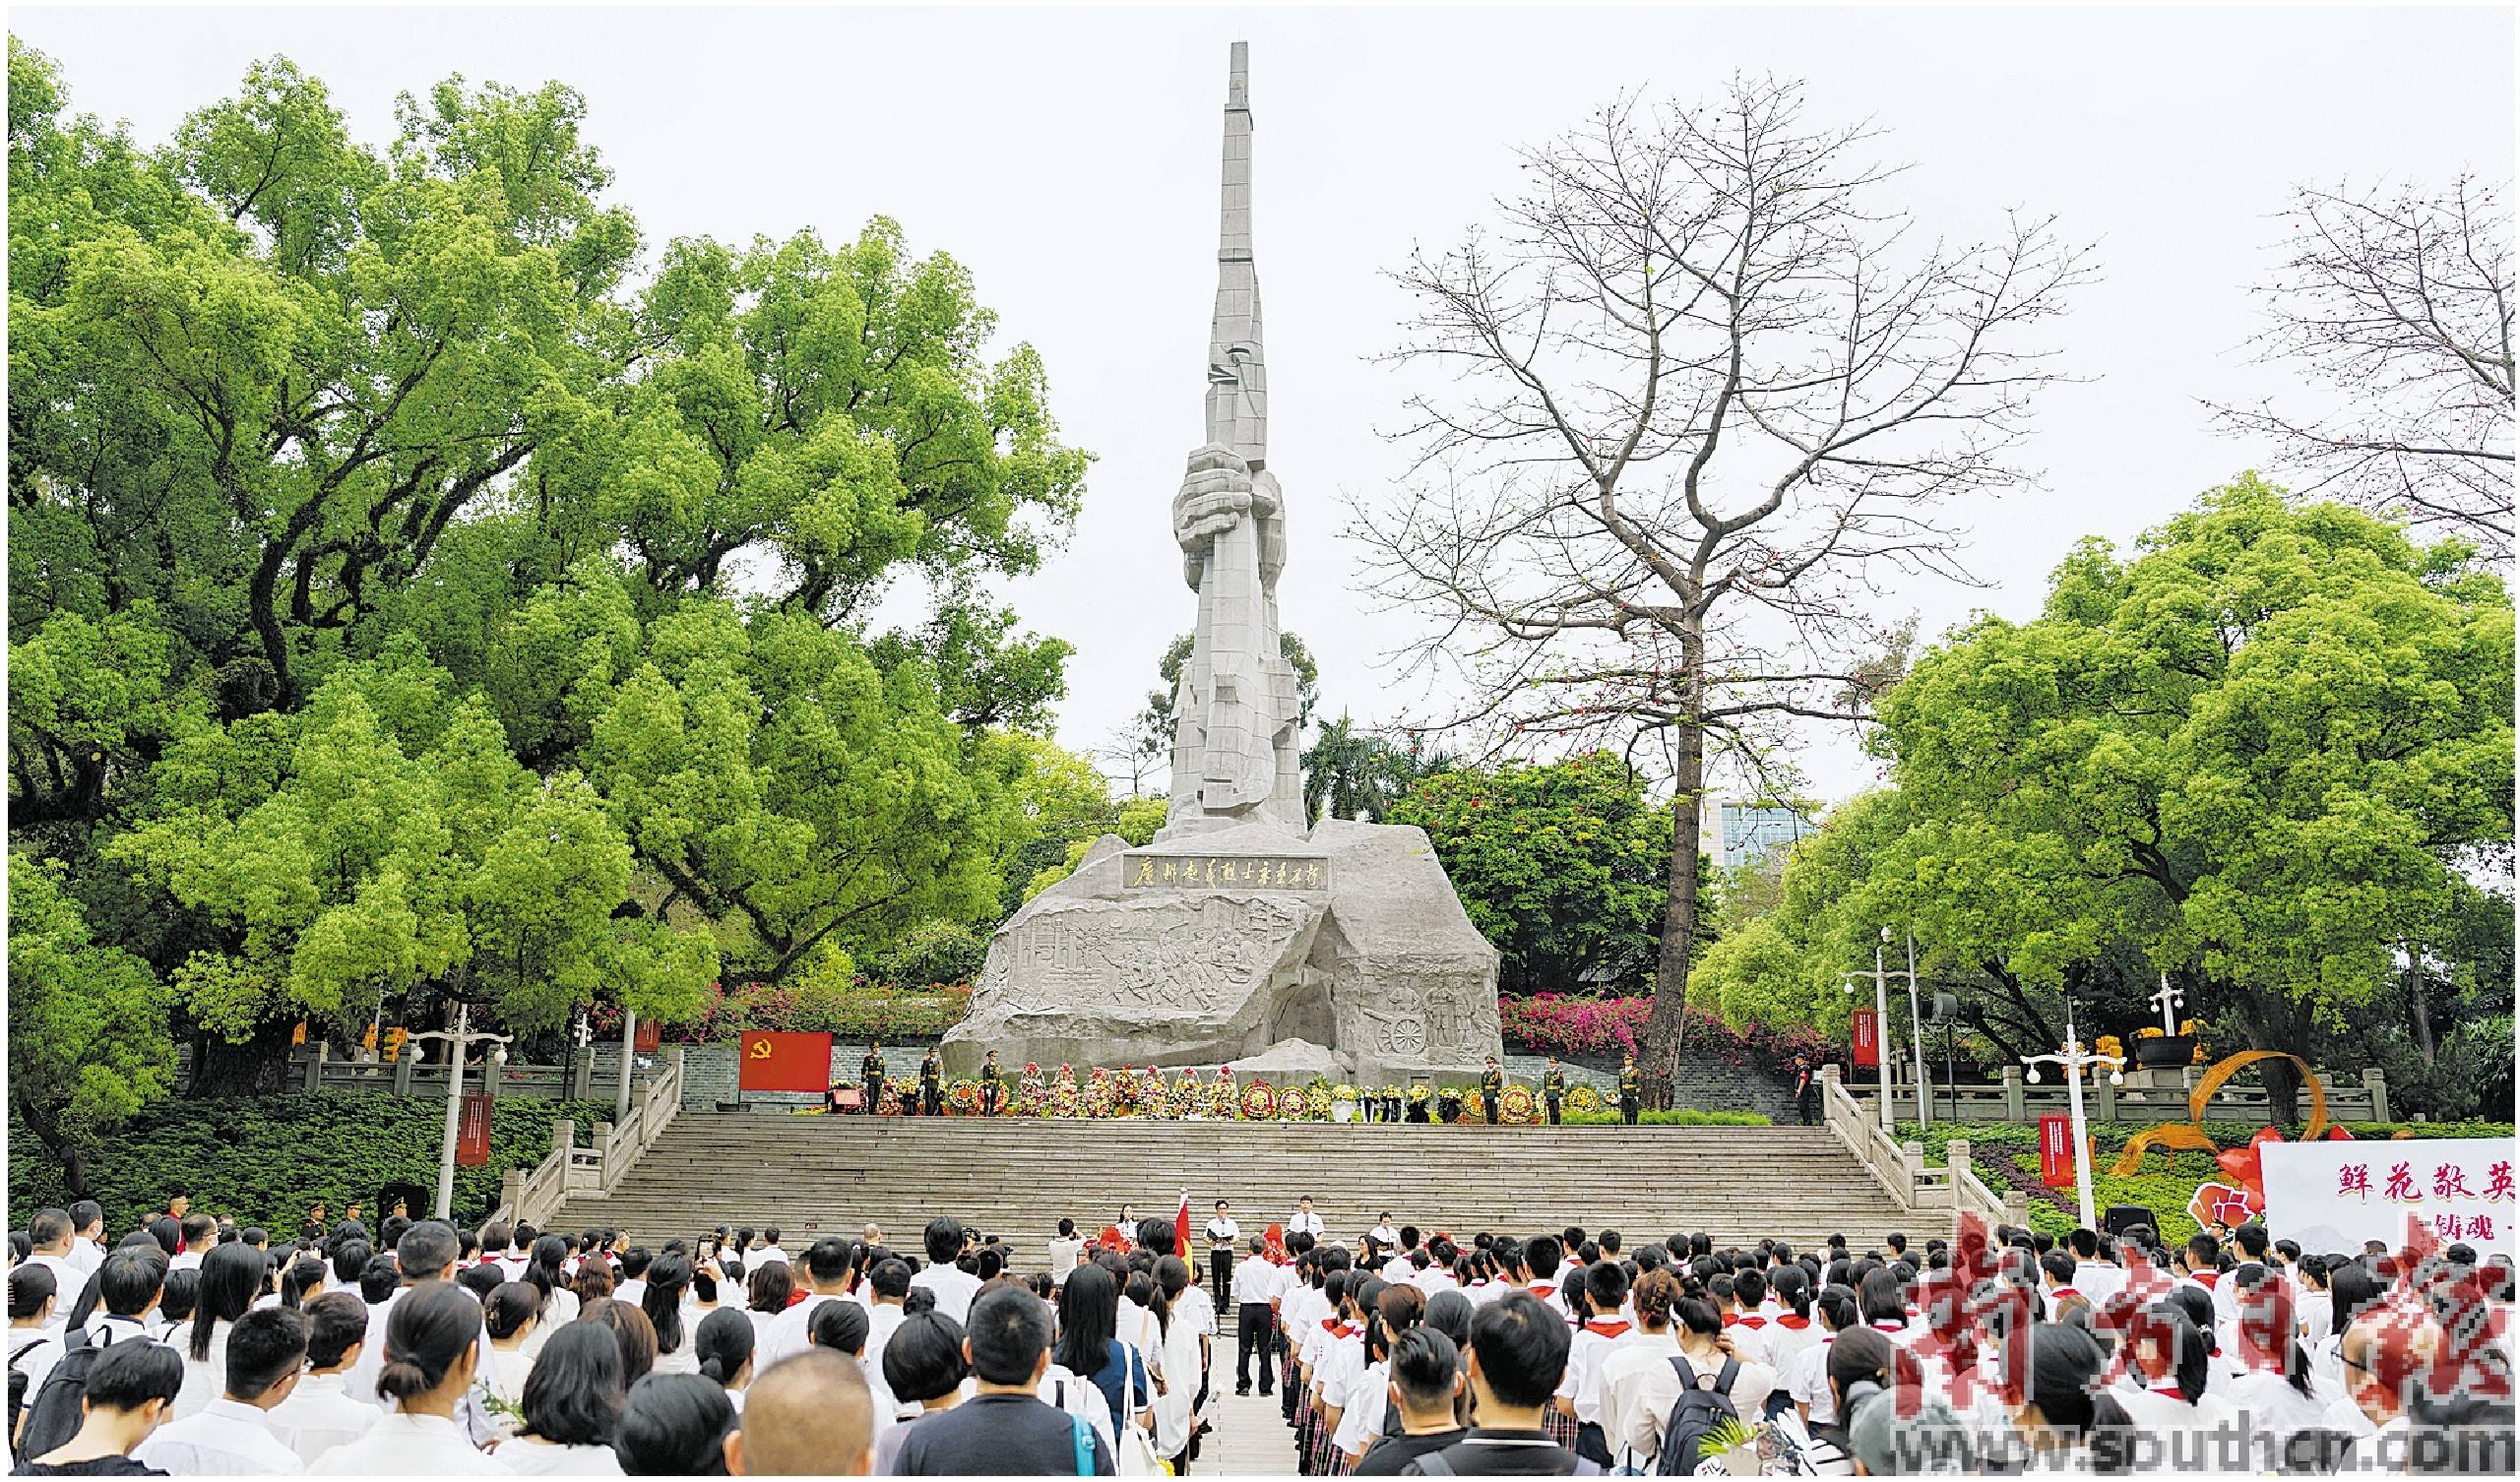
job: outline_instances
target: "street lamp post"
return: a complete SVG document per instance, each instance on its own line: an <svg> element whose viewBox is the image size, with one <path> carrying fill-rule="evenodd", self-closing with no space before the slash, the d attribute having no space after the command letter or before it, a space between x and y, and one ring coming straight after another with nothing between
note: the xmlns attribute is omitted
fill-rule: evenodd
<svg viewBox="0 0 2520 1482"><path fill-rule="evenodd" d="M617 1093L615 1125L626 1124L630 1105L637 1019L635 1011L625 1004Z"/></svg>
<svg viewBox="0 0 2520 1482"><path fill-rule="evenodd" d="M2146 1001L2160 1009L2163 1019L2163 1032L2166 1037L2175 1037L2177 1030L2176 1011L2185 1004L2183 992L2174 987L2165 972L2160 975L2160 990Z"/></svg>
<svg viewBox="0 0 2520 1482"><path fill-rule="evenodd" d="M2093 1065L2108 1065L2111 1085L2122 1083L2123 1057L2086 1051L2078 1038L2069 1008L2063 1053L2022 1057L2027 1068L2026 1080L2035 1084L2040 1079L2039 1065L2054 1064L2064 1076L2068 1089L2070 1124L2081 1228L2098 1229L2094 1197L2088 1161L2088 1143L2082 1088L2082 1074Z"/></svg>
<svg viewBox="0 0 2520 1482"><path fill-rule="evenodd" d="M1916 1097L1920 1129L1929 1126L1928 1079L1922 1035L1922 1016L1917 975L1914 936L1911 930L1907 937L1907 967L1905 973L1911 1005L1912 1050L1916 1073ZM1886 942L1889 928L1885 926L1882 931Z"/></svg>
<svg viewBox="0 0 2520 1482"><path fill-rule="evenodd" d="M434 1030L407 1035L410 1041L439 1040L447 1042L449 1051L449 1087L434 1217L443 1220L451 1219L466 1050L475 1041L487 1041L493 1045L485 1074L494 1076L506 1060L506 1046L513 1036L469 1030L469 1005L459 1005L459 1020L454 1030Z"/></svg>

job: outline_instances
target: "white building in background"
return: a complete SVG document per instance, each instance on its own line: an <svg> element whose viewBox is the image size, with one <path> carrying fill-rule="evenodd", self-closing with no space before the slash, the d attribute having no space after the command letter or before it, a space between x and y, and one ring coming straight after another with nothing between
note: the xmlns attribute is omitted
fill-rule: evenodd
<svg viewBox="0 0 2520 1482"><path fill-rule="evenodd" d="M1781 863L1782 852L1798 838L1818 832L1817 811L1774 800L1709 796L1701 804L1701 850L1719 869L1730 870L1746 865Z"/></svg>

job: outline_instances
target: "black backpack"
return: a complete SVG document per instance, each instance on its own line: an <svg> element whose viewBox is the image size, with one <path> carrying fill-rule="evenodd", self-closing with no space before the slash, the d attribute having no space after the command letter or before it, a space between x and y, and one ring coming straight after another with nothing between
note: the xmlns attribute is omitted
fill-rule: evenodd
<svg viewBox="0 0 2520 1482"><path fill-rule="evenodd" d="M7 1367L7 1383L8 1404L6 1414L11 1433L12 1454L16 1454L14 1438L17 1418L25 1406L29 1376L18 1366L25 1356L45 1341L42 1336L21 1346L9 1355Z"/></svg>
<svg viewBox="0 0 2520 1482"><path fill-rule="evenodd" d="M1674 1404L1665 1425L1657 1467L1658 1475L1692 1475L1701 1459L1700 1451L1703 1439L1725 1420L1738 1420L1738 1413L1730 1395L1740 1369L1737 1361L1727 1357L1712 1389L1699 1389L1698 1378L1684 1356L1673 1355L1670 1361L1683 1387L1683 1393Z"/></svg>
<svg viewBox="0 0 2520 1482"><path fill-rule="evenodd" d="M41 1456L73 1440L82 1425L85 1388L89 1371L110 1340L93 1343L85 1329L73 1325L64 1334L65 1350L29 1406L24 1428L19 1438L17 1453L23 1457ZM13 1392L18 1390L23 1378L13 1372L11 1378Z"/></svg>

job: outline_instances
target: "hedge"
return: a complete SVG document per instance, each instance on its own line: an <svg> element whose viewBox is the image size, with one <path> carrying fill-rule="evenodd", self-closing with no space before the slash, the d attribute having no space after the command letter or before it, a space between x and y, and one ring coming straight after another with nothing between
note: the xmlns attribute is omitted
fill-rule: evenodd
<svg viewBox="0 0 2520 1482"><path fill-rule="evenodd" d="M2108 1172L2127 1141L2151 1123L2090 1123L2095 1152L2093 1185L2096 1209L2104 1213L2112 1204L2138 1204L2155 1212L2158 1229L2166 1241L2182 1241L2199 1229L2184 1207L2198 1185L2227 1178L2212 1154L2200 1151L2147 1154L2142 1172L2121 1178ZM2050 1191L2041 1184L2037 1127L2014 1124L1938 1124L1922 1132L1912 1123L1900 1123L1894 1134L1900 1142L1921 1141L1929 1164L1943 1164L1949 1142L1966 1137L1982 1178L2000 1195L2005 1184L2028 1193L2032 1227L2061 1237L2079 1222L2073 1187ZM2387 1142L2402 1132L2417 1141L2449 1138L2512 1138L2513 1124L2468 1121L2431 1123L2343 1124L2359 1140ZM2224 1148L2243 1145L2259 1129L2259 1123L2208 1122L2203 1129Z"/></svg>
<svg viewBox="0 0 2520 1482"><path fill-rule="evenodd" d="M189 1194L194 1207L293 1236L312 1203L322 1200L336 1217L353 1199L367 1204L372 1223L378 1192L387 1183L408 1182L435 1191L444 1127L444 1100L375 1092L328 1093L254 1098L168 1100L140 1111L88 1164L89 1196L103 1204L109 1233L124 1234L177 1191ZM455 1214L469 1224L494 1208L505 1168L534 1168L549 1151L554 1122L573 1118L584 1145L596 1121L612 1117L611 1102L502 1097L494 1107L490 1163L457 1170ZM14 1222L21 1225L35 1208L68 1202L62 1173L36 1139L11 1118L7 1189Z"/></svg>
<svg viewBox="0 0 2520 1482"><path fill-rule="evenodd" d="M1671 1110L1642 1110L1639 1116L1640 1125L1694 1127L1765 1127L1773 1125L1771 1117L1761 1113L1737 1111L1710 1111L1690 1108ZM1561 1124L1568 1126L1603 1126L1621 1125L1622 1117L1614 1110L1586 1113L1568 1111L1562 1114Z"/></svg>

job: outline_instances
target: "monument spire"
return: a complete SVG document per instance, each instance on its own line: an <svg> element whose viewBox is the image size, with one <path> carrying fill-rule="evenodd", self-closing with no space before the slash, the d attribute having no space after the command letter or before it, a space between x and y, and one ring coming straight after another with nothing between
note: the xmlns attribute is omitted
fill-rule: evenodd
<svg viewBox="0 0 2520 1482"><path fill-rule="evenodd" d="M1224 127L1219 276L1210 346L1206 415L1207 442L1230 448L1256 473L1266 462L1266 380L1262 346L1262 315L1251 230L1251 118L1247 89L1247 42L1231 43Z"/></svg>

